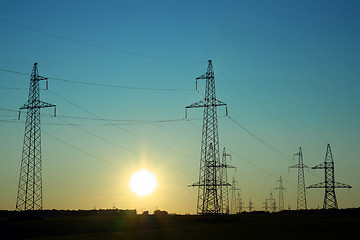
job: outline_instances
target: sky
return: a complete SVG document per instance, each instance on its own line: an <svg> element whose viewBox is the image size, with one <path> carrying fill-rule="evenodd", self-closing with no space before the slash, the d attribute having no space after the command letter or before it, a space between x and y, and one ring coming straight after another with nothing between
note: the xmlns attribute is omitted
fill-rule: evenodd
<svg viewBox="0 0 360 240"><path fill-rule="evenodd" d="M228 171L229 182L235 177L245 207L251 198L255 210L263 210L265 200L272 191L278 202L277 181L281 175L285 189L284 195L286 208L296 209L297 170L287 168L298 161L293 156L301 146L305 164L311 167L324 162L327 143L331 144L335 165L335 181L352 185L353 189L336 189L339 208L360 207L360 164L357 152L360 132L360 82L360 1L279 1L73 1L33 1L1 0L0 5L0 179L0 209L15 209L26 113L17 121L19 108L27 101L30 75L34 63L38 62L40 76L49 77L49 90L45 90L45 82L40 83L42 100L56 105L57 117L52 117L53 109L41 109L43 188L44 209L99 209L112 208L146 210L162 209L171 213L196 214L197 189L188 186L198 181L203 109L190 109L185 120L185 107L203 98L205 82L200 80L195 92L195 78L206 72L208 59L212 60L214 66L217 98L226 103L230 118L226 117L224 107L218 109L219 138L221 152L224 147L232 155L227 164L237 167ZM129 189L130 175L145 167L157 177L158 185L152 194L141 198ZM307 194L308 209L322 207L325 189L308 189ZM306 170L305 175L306 186L324 181L324 170Z"/></svg>

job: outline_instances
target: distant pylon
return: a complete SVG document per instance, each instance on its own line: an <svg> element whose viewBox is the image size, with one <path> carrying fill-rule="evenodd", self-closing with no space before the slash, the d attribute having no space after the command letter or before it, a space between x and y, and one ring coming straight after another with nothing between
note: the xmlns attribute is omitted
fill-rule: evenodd
<svg viewBox="0 0 360 240"><path fill-rule="evenodd" d="M251 199L250 197L249 204L249 208L248 206L249 212L251 212L253 211L253 201L252 203Z"/></svg>
<svg viewBox="0 0 360 240"><path fill-rule="evenodd" d="M272 190L269 195L270 196L269 199L269 204L270 212L275 212L276 210L276 203L272 193ZM274 207L275 205L275 209Z"/></svg>
<svg viewBox="0 0 360 240"><path fill-rule="evenodd" d="M297 194L297 210L305 209L306 211L307 207L306 196L305 181L304 172L304 168L309 168L308 166L303 164L303 159L302 150L300 146L299 148L299 152L295 154L294 155L294 156L298 156L298 164L291 166L288 168L298 168L298 175Z"/></svg>
<svg viewBox="0 0 360 240"><path fill-rule="evenodd" d="M306 188L325 188L325 194L324 198L323 209L338 209L338 205L335 193L335 188L352 188L350 185L341 183L335 182L334 173L334 163L332 154L330 146L330 144L327 144L327 149L326 153L325 160L323 163L318 165L314 167L311 168L314 169L324 169L325 171L325 181L321 183L311 185Z"/></svg>
<svg viewBox="0 0 360 240"><path fill-rule="evenodd" d="M272 206L272 212L276 212L277 210L276 201L277 200L273 199Z"/></svg>
<svg viewBox="0 0 360 240"><path fill-rule="evenodd" d="M220 198L222 201L221 205L222 207L222 211L220 211L224 214L228 214L230 213L229 202L229 191L228 176L227 172L228 168L236 168L227 164L227 157L230 157L230 161L231 159L231 155L227 153L226 152L225 148L223 148L222 160L221 167L221 171L220 175L221 183L222 187L220 188L221 192L221 198Z"/></svg>
<svg viewBox="0 0 360 240"><path fill-rule="evenodd" d="M241 213L242 211L243 202L242 199L240 189L238 192L237 204L238 202L238 213Z"/></svg>
<svg viewBox="0 0 360 240"><path fill-rule="evenodd" d="M204 99L186 107L186 110L189 108L204 108L203 124L201 149L200 166L199 181L190 186L198 187L197 214L207 215L208 214L223 214L221 190L224 186L230 186L229 182L224 184L221 180L221 163L219 153L219 140L218 133L217 110L217 106L226 106L226 104L216 99L214 71L211 60L209 60L208 65L207 72L196 79L196 86L198 79L206 79L205 97ZM185 110L185 118L187 114Z"/></svg>
<svg viewBox="0 0 360 240"><path fill-rule="evenodd" d="M230 190L231 192L231 202L230 207L231 211L229 211L233 214L236 214L237 212L237 205L238 207L237 198L236 192L241 189L237 187L236 188L237 180L236 182L234 176L233 178Z"/></svg>
<svg viewBox="0 0 360 240"><path fill-rule="evenodd" d="M34 63L30 81L29 95L28 100L20 109L27 109L23 147L20 173L17 197L16 208L17 211L26 210L42 210L43 206L42 189L42 170L41 147L40 108L52 107L56 107L55 105L40 101L40 96L39 81L43 80L47 80L47 78L39 76L38 71L37 63ZM20 117L20 111L19 113L19 119Z"/></svg>
<svg viewBox="0 0 360 240"><path fill-rule="evenodd" d="M268 200L266 197L264 204L263 202L264 206L264 211L266 212L270 211L268 209Z"/></svg>
<svg viewBox="0 0 360 240"><path fill-rule="evenodd" d="M277 181L279 184L280 185L276 188L274 189L279 190L279 206L278 210L280 211L284 210L284 199L283 190L285 190L285 188L283 186L282 182L282 178L280 175L280 179Z"/></svg>

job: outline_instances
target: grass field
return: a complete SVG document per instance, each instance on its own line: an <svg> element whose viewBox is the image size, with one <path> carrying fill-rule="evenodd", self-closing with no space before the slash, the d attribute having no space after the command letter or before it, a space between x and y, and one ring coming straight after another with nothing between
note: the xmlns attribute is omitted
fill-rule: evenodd
<svg viewBox="0 0 360 240"><path fill-rule="evenodd" d="M0 226L1 234L0 239L292 239L358 239L360 231L360 219L359 210L345 213L339 212L332 213L316 212L297 213L292 212L272 214L260 212L217 217L209 216L179 215L146 215L106 213L90 214L48 214L25 216L14 216L10 214L6 214L0 217Z"/></svg>

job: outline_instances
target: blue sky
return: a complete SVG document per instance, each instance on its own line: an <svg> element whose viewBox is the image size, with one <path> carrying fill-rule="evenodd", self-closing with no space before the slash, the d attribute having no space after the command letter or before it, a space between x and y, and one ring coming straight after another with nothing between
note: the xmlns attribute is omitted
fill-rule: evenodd
<svg viewBox="0 0 360 240"><path fill-rule="evenodd" d="M205 83L199 82L199 93L194 91L195 79L206 71L208 58L213 60L218 98L227 103L230 116L259 138L289 157L285 159L225 117L223 110L219 110L219 132L221 148L226 147L233 153L232 162L237 168L235 176L238 181L245 203L251 198L256 209L260 210L265 199L276 186L276 181L281 175L284 180L286 206L296 207L296 171L288 172L288 166L293 165L292 155L302 146L305 164L313 166L324 161L327 142L331 144L335 162L335 180L352 185L352 190L336 190L340 207L359 207L359 178L356 170L360 167L357 154L360 113L359 81L360 73L360 3L356 1L38 1L4 1L0 2L0 63L1 69L30 74L33 62L39 62L40 76L93 83L149 88L176 89L180 91L154 91L123 89L71 83L53 79L49 80L50 91L41 91L42 100L56 104L59 117L50 118L51 109L42 110L42 145L44 189L44 207L68 209L109 208L115 203L119 208L132 208L153 210L157 207L171 212L192 213L196 211L196 189L188 189L187 185L197 181L200 153L202 114L201 109L192 109L188 114L190 121L183 121L185 107L202 98ZM0 110L0 186L2 190L0 209L14 209L20 164L24 129L24 123L14 121L17 112ZM28 98L29 76L0 71L0 109L17 110ZM154 194L141 200L128 190L128 182L132 172L144 166L155 172L159 179L159 186ZM114 126L105 121L67 118L61 116L126 120L178 120L169 122ZM310 189L308 193L309 207L314 208L322 205L324 190ZM305 173L307 185L322 181L323 172L318 170Z"/></svg>

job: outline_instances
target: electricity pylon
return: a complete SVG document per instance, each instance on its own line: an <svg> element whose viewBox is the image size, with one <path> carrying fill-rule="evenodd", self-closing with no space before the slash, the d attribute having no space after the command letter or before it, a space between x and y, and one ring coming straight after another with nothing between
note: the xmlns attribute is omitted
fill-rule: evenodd
<svg viewBox="0 0 360 240"><path fill-rule="evenodd" d="M240 188L238 188L237 189L236 184L238 181L235 181L235 180L234 176L233 178L230 190L231 192L231 205L230 203L231 212L232 214L236 214L237 210L236 212L237 204L237 199L236 192L240 190Z"/></svg>
<svg viewBox="0 0 360 240"><path fill-rule="evenodd" d="M298 156L298 164L291 166L288 168L298 168L298 175L297 194L297 210L305 209L306 210L307 209L306 196L305 181L304 172L304 168L309 168L308 166L303 164L303 159L302 150L300 146L299 148L299 152L295 154L294 155L294 156Z"/></svg>
<svg viewBox="0 0 360 240"><path fill-rule="evenodd" d="M242 211L243 202L242 199L240 189L238 192L237 202L238 200L238 213L241 213Z"/></svg>
<svg viewBox="0 0 360 240"><path fill-rule="evenodd" d="M203 214L201 215L216 214L214 215L222 214L223 208L221 205L222 201L221 188L225 186L230 186L229 182L224 184L221 180L221 165L219 153L219 140L218 133L217 110L217 106L226 106L226 104L216 99L214 71L211 60L209 60L208 65L207 72L196 79L196 84L199 79L206 79L205 97L204 99L186 107L186 111L189 108L204 108L202 138L200 164L199 181L190 186L198 187L197 214ZM185 111L185 118L187 114Z"/></svg>
<svg viewBox="0 0 360 240"><path fill-rule="evenodd" d="M276 201L277 200L273 199L272 210L272 212L276 212L277 210Z"/></svg>
<svg viewBox="0 0 360 240"><path fill-rule="evenodd" d="M272 190L269 195L270 196L269 199L269 204L270 210L271 212L275 212L276 210L276 203L272 193Z"/></svg>
<svg viewBox="0 0 360 240"><path fill-rule="evenodd" d="M227 164L227 157L230 157L230 161L231 159L231 155L227 153L226 152L225 148L223 148L222 160L221 167L221 173L220 171L221 177L220 175L221 183L222 187L220 188L221 192L220 194L221 196L222 204L221 202L222 210L221 212L224 214L228 214L230 213L229 204L229 189L228 180L227 169L230 168L236 168Z"/></svg>
<svg viewBox="0 0 360 240"><path fill-rule="evenodd" d="M249 208L249 212L252 212L253 210L253 201L252 203L251 199L250 197L249 203L249 207L247 208Z"/></svg>
<svg viewBox="0 0 360 240"><path fill-rule="evenodd" d="M34 63L30 81L30 84L28 100L19 110L27 109L23 147L20 174L17 197L16 210L20 211L25 210L42 210L43 206L42 191L42 171L41 148L41 139L40 116L40 108L55 107L55 105L41 101L40 100L40 95L39 82L42 80L47 80L47 78L39 76L38 71L37 63ZM57 115L55 111L53 115ZM19 113L19 119L20 117L20 111Z"/></svg>
<svg viewBox="0 0 360 240"><path fill-rule="evenodd" d="M268 209L268 200L266 197L264 204L263 202L264 206L264 211L266 212L270 211Z"/></svg>
<svg viewBox="0 0 360 240"><path fill-rule="evenodd" d="M350 185L341 183L335 182L334 173L334 163L332 154L330 146L330 144L327 144L327 149L326 153L325 160L323 163L318 165L314 167L311 168L314 169L324 169L325 171L325 181L321 183L311 185L306 188L325 188L325 194L324 198L323 209L338 209L338 205L335 193L335 188L352 188Z"/></svg>
<svg viewBox="0 0 360 240"><path fill-rule="evenodd" d="M283 190L285 190L285 188L283 186L282 182L282 178L280 175L280 179L277 181L279 184L280 185L276 188L275 189L275 190L279 190L279 209L278 207L279 211L285 210L284 209L284 199Z"/></svg>

